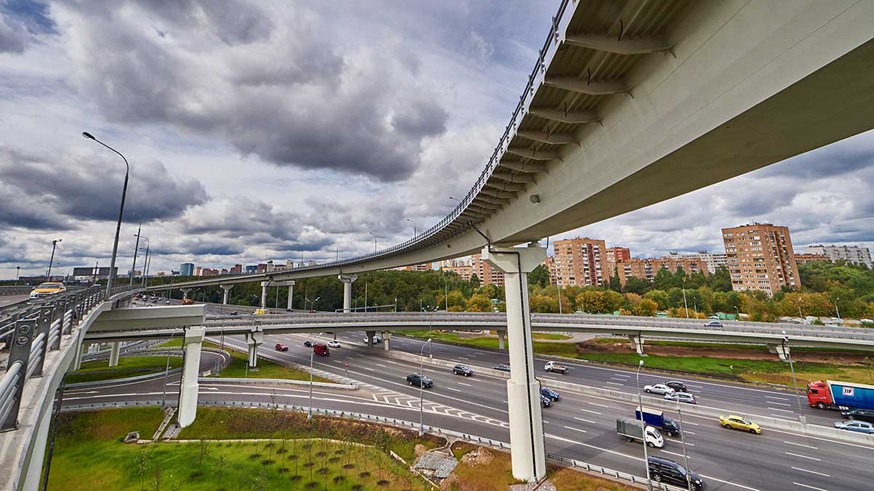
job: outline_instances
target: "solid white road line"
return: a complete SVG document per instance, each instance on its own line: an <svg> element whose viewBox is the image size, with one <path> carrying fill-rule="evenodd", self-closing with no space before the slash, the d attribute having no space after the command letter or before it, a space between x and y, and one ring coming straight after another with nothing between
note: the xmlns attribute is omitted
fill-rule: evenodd
<svg viewBox="0 0 874 491"><path fill-rule="evenodd" d="M582 418L576 417L573 418L573 419L584 422L592 424L597 424L596 422Z"/></svg>
<svg viewBox="0 0 874 491"><path fill-rule="evenodd" d="M606 382L607 385L612 385L619 386L621 387L625 385L622 383L610 382Z"/></svg>
<svg viewBox="0 0 874 491"><path fill-rule="evenodd" d="M579 432L586 433L588 431L581 429L568 426L562 426L566 429Z"/></svg>
<svg viewBox="0 0 874 491"><path fill-rule="evenodd" d="M793 469L799 471L805 472L826 477L830 477L830 475L828 474L823 473L806 469L792 466L790 466L792 470Z"/></svg>
<svg viewBox="0 0 874 491"><path fill-rule="evenodd" d="M788 452L783 452L788 455L806 459L817 461L821 461L821 459L820 458L812 457L804 455Z"/></svg>
<svg viewBox="0 0 874 491"><path fill-rule="evenodd" d="M595 411L579 408L579 410L585 412L598 415L600 415L603 413Z"/></svg>
<svg viewBox="0 0 874 491"><path fill-rule="evenodd" d="M599 407L606 408L610 408L610 406L601 404L594 403L592 402L588 402L588 404Z"/></svg>
<svg viewBox="0 0 874 491"><path fill-rule="evenodd" d="M679 457L684 457L684 455L679 453L669 451L665 450L661 450L661 452Z"/></svg>
<svg viewBox="0 0 874 491"><path fill-rule="evenodd" d="M471 387L471 384L469 384L462 382L458 382L458 384L464 386Z"/></svg>
<svg viewBox="0 0 874 491"><path fill-rule="evenodd" d="M463 391L460 390L452 387L444 387L448 390L454 391L459 393Z"/></svg>

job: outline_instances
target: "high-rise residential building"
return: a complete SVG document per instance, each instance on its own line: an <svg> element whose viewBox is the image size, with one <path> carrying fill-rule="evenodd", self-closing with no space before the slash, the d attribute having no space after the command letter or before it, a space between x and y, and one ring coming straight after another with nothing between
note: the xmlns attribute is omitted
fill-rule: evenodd
<svg viewBox="0 0 874 491"><path fill-rule="evenodd" d="M799 265L817 261L822 262L831 262L830 258L824 254L808 253L797 253L796 251L795 255L796 263Z"/></svg>
<svg viewBox="0 0 874 491"><path fill-rule="evenodd" d="M469 262L464 260L446 260L441 263L441 271L451 272L457 274L462 281L469 281L473 274L473 270Z"/></svg>
<svg viewBox="0 0 874 491"><path fill-rule="evenodd" d="M623 247L611 247L606 249L606 261L609 263L616 263L630 260L631 256L630 249Z"/></svg>
<svg viewBox="0 0 874 491"><path fill-rule="evenodd" d="M819 254L825 255L833 262L839 260L843 260L850 263L866 265L870 270L872 263L870 252L867 247L851 246L821 245L810 245L805 250L806 253Z"/></svg>
<svg viewBox="0 0 874 491"><path fill-rule="evenodd" d="M194 276L195 270L195 265L192 263L181 263L179 272L180 276Z"/></svg>
<svg viewBox="0 0 874 491"><path fill-rule="evenodd" d="M432 270L432 263L425 263L421 264L411 265L394 268L395 270L404 271L428 271Z"/></svg>
<svg viewBox="0 0 874 491"><path fill-rule="evenodd" d="M230 274L241 274L243 271L243 265L239 264L235 264L229 271Z"/></svg>
<svg viewBox="0 0 874 491"><path fill-rule="evenodd" d="M486 285L493 284L497 286L504 286L504 273L493 267L486 261L482 260L481 254L471 255L470 262L472 273L477 275L481 285Z"/></svg>
<svg viewBox="0 0 874 491"><path fill-rule="evenodd" d="M800 288L801 284L788 227L755 223L742 226L722 229L728 267L731 277L732 287L735 291L756 290L764 291L771 296L783 287Z"/></svg>
<svg viewBox="0 0 874 491"><path fill-rule="evenodd" d="M633 258L617 264L616 269L620 282L624 286L628 279L633 277L648 281L653 281L657 273L663 268L673 273L679 268L689 275L700 273L708 274L707 269L707 263L696 257L676 255L664 256L666 257L641 259Z"/></svg>
<svg viewBox="0 0 874 491"><path fill-rule="evenodd" d="M609 278L609 272L607 268L607 250L604 240L577 237L573 239L558 240L553 243L555 281L562 286L602 286Z"/></svg>

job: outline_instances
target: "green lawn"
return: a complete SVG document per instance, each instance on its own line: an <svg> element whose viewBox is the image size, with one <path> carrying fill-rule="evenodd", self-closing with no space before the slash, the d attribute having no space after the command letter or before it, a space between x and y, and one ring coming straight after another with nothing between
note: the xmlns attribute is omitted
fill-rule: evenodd
<svg viewBox="0 0 874 491"><path fill-rule="evenodd" d="M66 375L65 383L75 383L117 379L136 376L165 371L168 357L164 356L121 356L117 367L108 367L108 360L83 362L81 369ZM182 367L182 358L178 356L169 356L170 369Z"/></svg>
<svg viewBox="0 0 874 491"><path fill-rule="evenodd" d="M415 433L370 425L368 431L357 430L355 422L345 433L368 435L375 441L371 447L322 440L292 439L262 442L198 441L189 443L123 444L120 440L130 430L141 430L141 437L150 438L162 418L159 408L132 408L91 412L62 413L51 468L49 489L69 491L108 489L265 490L269 489L386 490L424 489L422 482L389 457L385 449L394 446L396 440L416 441ZM261 427L280 420L270 416L271 411L216 409L199 408L195 426L203 419L214 423L218 420ZM339 436L347 422L315 418L308 424L303 414L301 418L282 418L283 432L290 434L295 431L287 425L302 425L320 437ZM247 430L231 425L212 429L223 438L232 439L245 437ZM431 449L439 444L437 438L427 438L420 441ZM253 417L236 418L234 414L261 413Z"/></svg>
<svg viewBox="0 0 874 491"><path fill-rule="evenodd" d="M231 378L267 378L293 380L310 381L310 373L284 366L259 356L257 364L258 370L254 372L247 369L248 363L247 355L234 351L228 351L232 358L231 363L218 374L213 374L212 377ZM333 383L334 381L313 375L313 382L322 382Z"/></svg>
<svg viewBox="0 0 874 491"><path fill-rule="evenodd" d="M498 339L495 337L474 337L460 336L454 333L444 332L413 331L404 331L397 334L424 339L430 337L435 341L439 341L483 348L498 349ZM533 341L534 351L539 354L543 354L559 356L576 357L576 347L575 343L552 342L546 341ZM505 346L509 346L508 342Z"/></svg>

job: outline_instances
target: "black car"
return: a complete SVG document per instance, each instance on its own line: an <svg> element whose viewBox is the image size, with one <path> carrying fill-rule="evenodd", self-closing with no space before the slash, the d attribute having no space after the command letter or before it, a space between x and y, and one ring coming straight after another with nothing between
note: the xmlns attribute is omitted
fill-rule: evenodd
<svg viewBox="0 0 874 491"><path fill-rule="evenodd" d="M308 340L303 343L304 347L312 347L313 345L314 344L310 341Z"/></svg>
<svg viewBox="0 0 874 491"><path fill-rule="evenodd" d="M552 399L546 396L542 395L541 395L541 403L542 407L550 407L552 404Z"/></svg>
<svg viewBox="0 0 874 491"><path fill-rule="evenodd" d="M542 387L541 390L541 395L547 397L552 400L554 401L559 399L561 395L557 392L547 387Z"/></svg>
<svg viewBox="0 0 874 491"><path fill-rule="evenodd" d="M874 423L874 410L862 409L853 409L849 410L840 412L842 416L851 420L861 421L865 422Z"/></svg>
<svg viewBox="0 0 874 491"><path fill-rule="evenodd" d="M406 379L410 386L415 386L425 388L431 388L433 385L433 381L426 376L416 373L414 373L407 376Z"/></svg>
<svg viewBox="0 0 874 491"><path fill-rule="evenodd" d="M664 386L665 385L673 389L677 392L688 392L687 387L683 382L674 380L664 382Z"/></svg>
<svg viewBox="0 0 874 491"><path fill-rule="evenodd" d="M494 370L509 372L511 371L510 366L509 364L500 364L493 367Z"/></svg>
<svg viewBox="0 0 874 491"><path fill-rule="evenodd" d="M703 489L704 485L703 479L694 471L689 472L689 480L691 484L691 488L687 488L687 472L686 468L676 462L659 457L648 457L648 463L649 471L651 478L655 481L669 484L696 491Z"/></svg>
<svg viewBox="0 0 874 491"><path fill-rule="evenodd" d="M458 375L469 376L473 375L473 371L468 367L464 365L460 364L453 366L453 373Z"/></svg>

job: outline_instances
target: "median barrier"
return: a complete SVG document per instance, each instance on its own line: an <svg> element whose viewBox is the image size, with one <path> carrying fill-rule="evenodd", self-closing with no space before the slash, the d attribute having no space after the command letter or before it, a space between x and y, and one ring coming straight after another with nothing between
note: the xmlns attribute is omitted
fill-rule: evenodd
<svg viewBox="0 0 874 491"><path fill-rule="evenodd" d="M235 384L283 385L288 385L309 386L311 383L313 387L331 388L341 390L358 390L358 385L354 383L348 384L317 382L313 382L297 380L261 378L224 378L200 377L197 382L202 383Z"/></svg>
<svg viewBox="0 0 874 491"><path fill-rule="evenodd" d="M85 388L111 384L125 383L141 381L160 378L173 374L181 373L182 369L180 368L170 369L168 373L164 371L137 376L124 378L101 380L86 382L73 383L65 384L65 389Z"/></svg>

